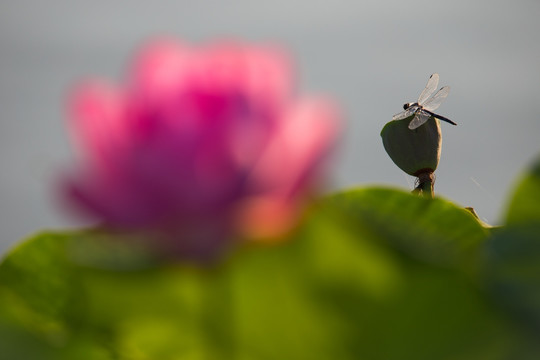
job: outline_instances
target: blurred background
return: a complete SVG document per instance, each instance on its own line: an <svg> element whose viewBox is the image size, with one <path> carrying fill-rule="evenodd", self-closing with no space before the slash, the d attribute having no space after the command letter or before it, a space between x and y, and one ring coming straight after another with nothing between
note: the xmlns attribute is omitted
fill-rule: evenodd
<svg viewBox="0 0 540 360"><path fill-rule="evenodd" d="M457 128L443 122L443 148L435 186L436 193L462 205L474 207L483 220L492 224L499 223L509 193L518 175L540 152L540 120L537 115L539 105L540 61L540 2L523 0L511 2L458 0L441 2L422 0L405 1L311 0L148 1L134 0L128 2L3 0L0 4L0 198L0 254L19 239L40 230L81 224L60 209L54 197L60 174L72 165L73 155L64 126L64 109L67 90L80 78L95 75L120 80L133 52L143 41L159 35L168 35L196 42L226 37L283 44L293 52L299 71L299 87L302 92L330 94L340 102L346 116L346 129L335 157L326 191L359 185L385 184L412 190L414 179L401 172L385 153L379 133L383 126L407 102L416 100L431 73L439 72L442 84L451 86L450 96L437 112L459 123Z"/></svg>

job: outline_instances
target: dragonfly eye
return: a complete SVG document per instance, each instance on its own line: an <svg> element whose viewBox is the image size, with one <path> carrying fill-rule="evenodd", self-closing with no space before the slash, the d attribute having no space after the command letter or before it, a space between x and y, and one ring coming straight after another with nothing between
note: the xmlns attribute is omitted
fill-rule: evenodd
<svg viewBox="0 0 540 360"><path fill-rule="evenodd" d="M410 103L406 103L403 105L403 109L406 110L410 107Z"/></svg>

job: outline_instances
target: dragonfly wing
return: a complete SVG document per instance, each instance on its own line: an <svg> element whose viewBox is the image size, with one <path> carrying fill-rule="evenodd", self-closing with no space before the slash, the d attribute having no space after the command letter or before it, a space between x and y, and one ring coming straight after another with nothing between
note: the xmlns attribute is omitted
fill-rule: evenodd
<svg viewBox="0 0 540 360"><path fill-rule="evenodd" d="M392 120L401 120L407 118L411 116L417 111L418 107L414 106L412 106L408 108L400 113L396 114L392 117Z"/></svg>
<svg viewBox="0 0 540 360"><path fill-rule="evenodd" d="M424 103L423 108L429 111L433 111L438 108L448 95L450 90L450 87L446 86L444 86L432 97Z"/></svg>
<svg viewBox="0 0 540 360"><path fill-rule="evenodd" d="M425 112L421 111L418 111L412 121L409 123L408 128L412 130L416 129L422 125L429 119L431 115Z"/></svg>
<svg viewBox="0 0 540 360"><path fill-rule="evenodd" d="M434 92L437 89L439 81L439 76L436 72L430 76L430 77L426 85L426 86L420 95L418 99L418 104L423 105L423 104Z"/></svg>

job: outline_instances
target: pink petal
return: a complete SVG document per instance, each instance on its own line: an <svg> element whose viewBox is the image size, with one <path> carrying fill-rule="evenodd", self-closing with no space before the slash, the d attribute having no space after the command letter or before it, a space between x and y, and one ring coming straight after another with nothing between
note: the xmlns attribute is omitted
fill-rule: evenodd
<svg viewBox="0 0 540 360"><path fill-rule="evenodd" d="M171 97L180 94L193 83L189 79L193 77L193 64L197 55L192 51L190 47L181 43L164 39L159 41L155 41L147 45L140 50L136 57L129 76L129 84L131 89L139 99L152 104L159 104L165 101L171 101Z"/></svg>
<svg viewBox="0 0 540 360"><path fill-rule="evenodd" d="M125 138L126 126L124 116L124 102L121 92L107 83L94 81L82 84L71 93L69 104L69 127L76 145L88 159L92 165L114 171L118 163L118 155L129 140Z"/></svg>
<svg viewBox="0 0 540 360"><path fill-rule="evenodd" d="M280 194L287 197L293 196L298 188L309 185L308 183L314 179L327 155L330 151L339 133L338 114L336 106L328 101L320 99L304 99L291 106L280 122L281 126L271 140L265 152L256 165L253 174L254 180L265 193L272 194Z"/></svg>
<svg viewBox="0 0 540 360"><path fill-rule="evenodd" d="M270 46L249 47L233 42L221 42L209 46L205 49L200 66L201 81L206 82L206 86L211 87L219 91L243 93L247 95L247 100L256 102L264 106L281 106L292 94L293 87L292 80L292 68L289 58L285 52L279 48Z"/></svg>
<svg viewBox="0 0 540 360"><path fill-rule="evenodd" d="M308 192L319 178L320 172L339 132L337 108L329 101L312 99L299 102L283 117L280 128L272 138L266 151L255 166L251 178L254 194L244 199L238 208L237 220L240 231L250 238L261 239L275 239L291 229L298 219L301 206Z"/></svg>
<svg viewBox="0 0 540 360"><path fill-rule="evenodd" d="M130 75L132 86L137 94L151 103L173 100L187 90L197 89L209 92L241 94L248 97L248 102L254 101L272 106L279 104L290 97L292 88L292 71L291 64L286 52L275 46L246 47L245 45L232 41L223 41L200 47L196 47L167 40L163 40L149 44L142 48L137 57Z"/></svg>

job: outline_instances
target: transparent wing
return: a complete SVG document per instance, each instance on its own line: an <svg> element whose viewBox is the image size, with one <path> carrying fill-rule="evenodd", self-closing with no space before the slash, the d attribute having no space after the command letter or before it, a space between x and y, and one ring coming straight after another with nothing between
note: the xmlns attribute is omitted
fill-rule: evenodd
<svg viewBox="0 0 540 360"><path fill-rule="evenodd" d="M430 77L426 85L426 86L420 95L418 99L418 104L423 105L423 104L434 92L437 89L439 81L439 76L436 72L430 76Z"/></svg>
<svg viewBox="0 0 540 360"><path fill-rule="evenodd" d="M431 115L425 112L421 111L418 111L412 121L409 123L408 128L412 130L416 129L422 125L429 119Z"/></svg>
<svg viewBox="0 0 540 360"><path fill-rule="evenodd" d="M438 108L448 95L450 90L450 87L446 86L444 86L432 97L425 102L422 107L427 110L429 111L433 111Z"/></svg>
<svg viewBox="0 0 540 360"><path fill-rule="evenodd" d="M409 117L413 115L418 109L418 107L416 106L412 106L407 109L401 112L402 113L395 114L392 118L392 120L401 120Z"/></svg>

